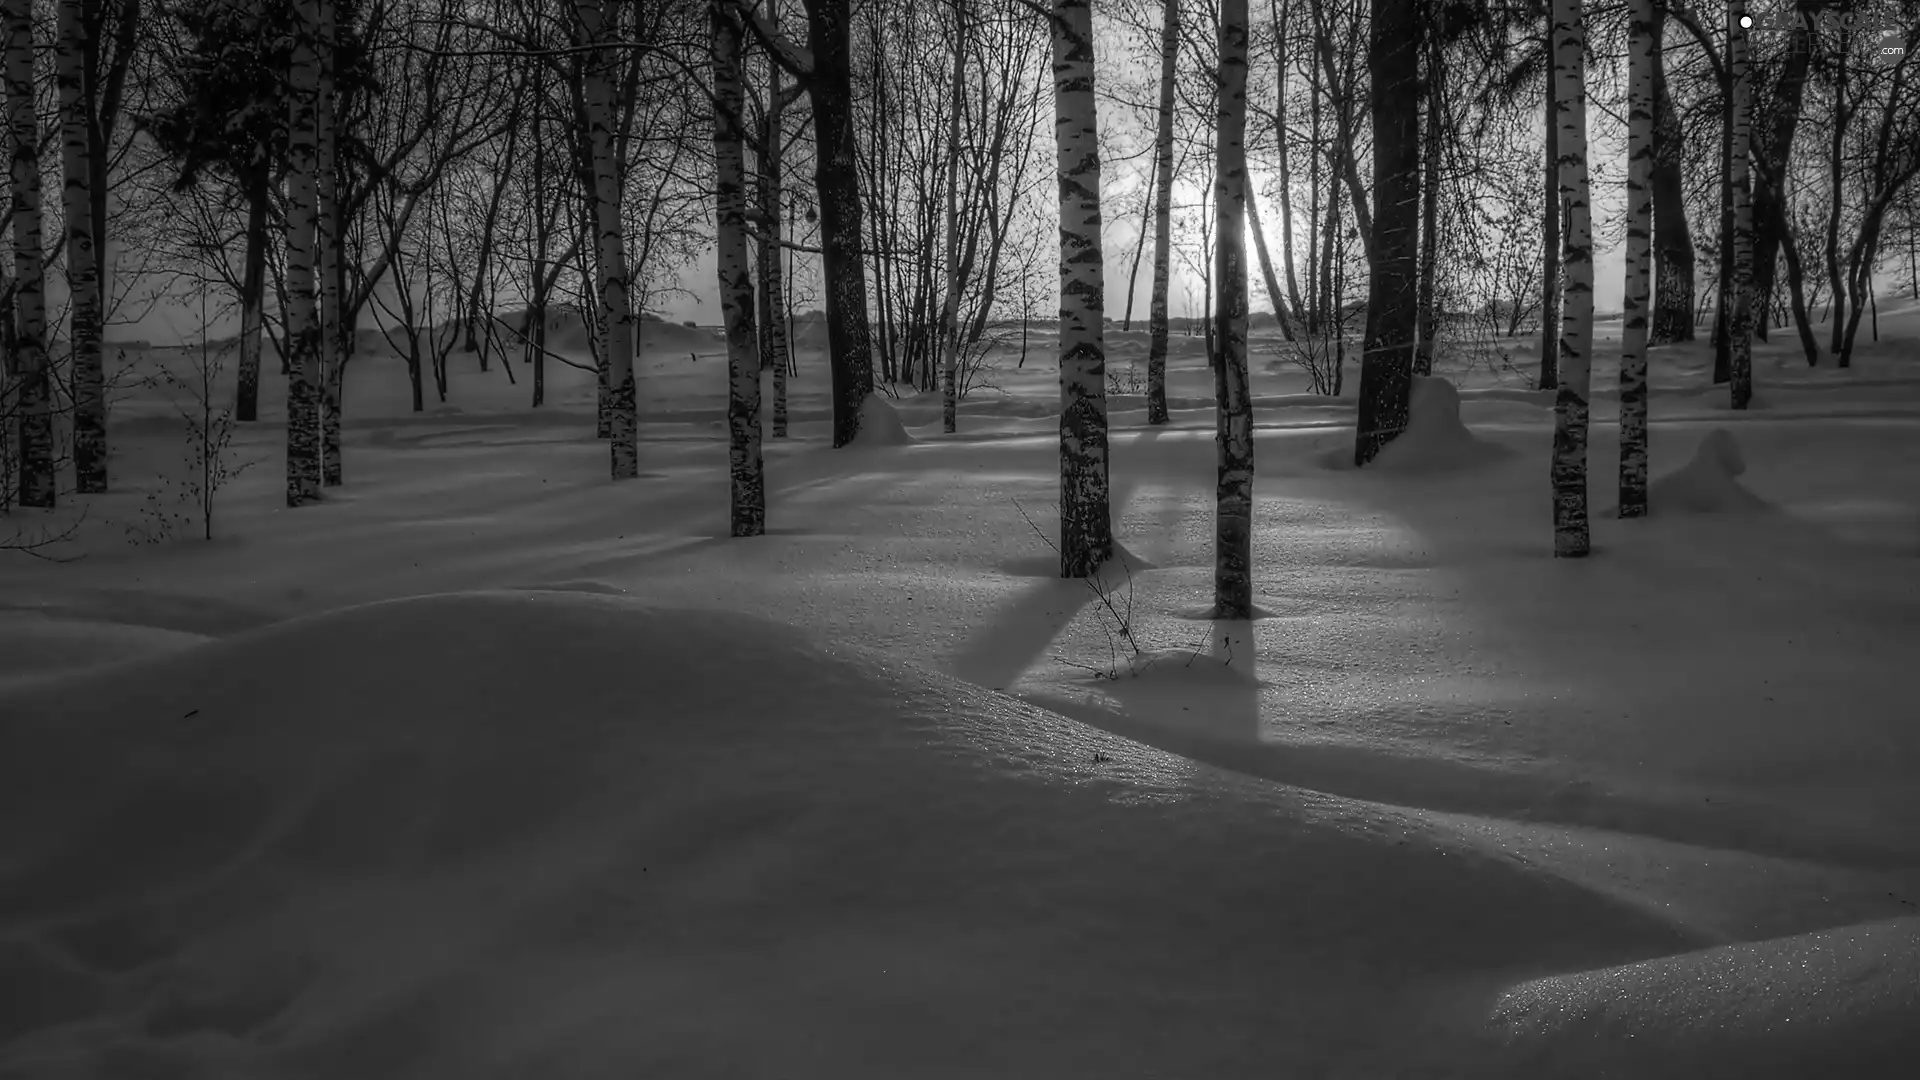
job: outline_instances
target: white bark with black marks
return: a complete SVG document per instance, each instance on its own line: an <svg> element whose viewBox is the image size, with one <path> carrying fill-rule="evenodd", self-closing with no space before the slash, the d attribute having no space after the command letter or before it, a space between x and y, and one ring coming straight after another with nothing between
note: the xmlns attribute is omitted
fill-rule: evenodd
<svg viewBox="0 0 1920 1080"><path fill-rule="evenodd" d="M760 412L760 375L756 344L751 256L746 219L747 203L744 134L741 128L745 97L742 68L742 31L722 0L709 0L714 96L717 268L719 293L727 344L729 381L728 414L730 475L730 527L732 537L758 536L764 534L766 507Z"/></svg>
<svg viewBox="0 0 1920 1080"><path fill-rule="evenodd" d="M342 385L346 360L351 347L342 325L342 291L344 224L340 219L337 92L335 70L339 30L334 0L320 0L318 93L316 105L317 127L317 231L320 317L322 344L320 404L322 487L339 486L344 482L341 439Z"/></svg>
<svg viewBox="0 0 1920 1080"><path fill-rule="evenodd" d="M1166 363L1169 333L1169 296L1171 269L1171 191L1173 176L1173 115L1179 32L1178 0L1165 0L1161 44L1161 75L1155 143L1154 262L1149 318L1147 421L1155 426L1169 422L1166 393Z"/></svg>
<svg viewBox="0 0 1920 1080"><path fill-rule="evenodd" d="M11 188L13 199L14 301L17 332L14 341L18 379L19 443L18 502L22 507L54 509L56 502L56 462L52 410L52 380L46 344L47 334L44 287L45 263L42 242L41 181L30 0L5 0L0 16L4 21L8 117L12 135Z"/></svg>
<svg viewBox="0 0 1920 1080"><path fill-rule="evenodd" d="M1558 138L1558 189L1566 217L1562 251L1564 281L1551 478L1554 510L1554 554L1559 557L1583 557L1590 551L1587 465L1593 302L1593 285L1584 76L1585 28L1581 0L1554 0L1552 38Z"/></svg>
<svg viewBox="0 0 1920 1080"><path fill-rule="evenodd" d="M108 488L106 413L101 335L100 267L97 257L91 178L93 174L85 82L86 27L82 0L59 0L56 70L60 102L64 175L63 196L65 215L74 409L73 452L78 494L104 493Z"/></svg>
<svg viewBox="0 0 1920 1080"><path fill-rule="evenodd" d="M608 407L611 477L617 481L637 477L637 395L633 365L633 328L622 216L622 179L615 149L616 109L610 66L614 61L609 43L617 38L615 19L620 7L605 0L574 0L574 10L582 43L592 47L582 60L583 90L588 118L593 188L593 223L597 253L599 310L606 326L606 367L610 398Z"/></svg>
<svg viewBox="0 0 1920 1080"><path fill-rule="evenodd" d="M321 500L321 448L320 393L323 339L318 302L318 125L317 102L321 63L318 47L322 0L297 0L289 100L286 339L289 352L287 410L287 505L294 508Z"/></svg>
<svg viewBox="0 0 1920 1080"><path fill-rule="evenodd" d="M1217 134L1214 194L1216 218L1216 274L1219 284L1214 315L1220 361L1216 368L1217 462L1214 617L1241 621L1252 617L1251 559L1254 465L1253 422L1248 369L1248 271L1245 249L1247 186L1245 140L1248 70L1248 0L1223 0L1220 8ZM1281 307L1275 287L1275 306Z"/></svg>
<svg viewBox="0 0 1920 1080"><path fill-rule="evenodd" d="M958 360L960 339L959 308L962 283L962 261L960 251L960 193L959 189L961 122L965 98L965 61L968 30L965 0L956 0L956 28L953 58L947 156L948 184L946 195L946 227L944 249L947 269L941 319L943 410L943 432L953 433L957 430Z"/></svg>
<svg viewBox="0 0 1920 1080"><path fill-rule="evenodd" d="M1655 150L1653 81L1657 58L1654 42L1654 0L1632 0L1629 12L1628 40L1629 62L1627 214L1620 382L1620 416L1619 517L1628 518L1646 516L1648 492L1648 408L1647 351L1649 343L1653 212L1652 185Z"/></svg>
<svg viewBox="0 0 1920 1080"><path fill-rule="evenodd" d="M1749 406L1753 393L1752 344L1754 317L1754 241L1751 178L1752 77L1747 32L1740 24L1747 6L1744 0L1731 0L1728 5L1729 71L1732 88L1729 172L1733 214L1731 298L1728 332L1728 367L1731 408L1742 411Z"/></svg>
<svg viewBox="0 0 1920 1080"><path fill-rule="evenodd" d="M1061 240L1059 344L1061 403L1060 436L1061 471L1059 548L1062 578L1087 577L1111 557L1113 548L1109 501L1108 417L1105 394L1103 249L1101 236L1100 165L1095 87L1095 46L1089 0L1054 0L1051 13Z"/></svg>

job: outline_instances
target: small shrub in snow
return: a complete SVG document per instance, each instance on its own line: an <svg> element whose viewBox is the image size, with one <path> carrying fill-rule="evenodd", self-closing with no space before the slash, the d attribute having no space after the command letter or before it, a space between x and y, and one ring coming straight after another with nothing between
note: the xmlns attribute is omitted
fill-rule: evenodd
<svg viewBox="0 0 1920 1080"><path fill-rule="evenodd" d="M170 399L183 423L182 473L177 476L162 474L155 489L146 493L139 520L128 525L129 539L146 544L162 543L197 527L203 539L213 540L217 493L257 461L238 458L233 451L237 426L232 405L215 403L215 386L224 370L227 347L214 351L203 337L185 378L176 374L163 363L145 377L146 386Z"/></svg>

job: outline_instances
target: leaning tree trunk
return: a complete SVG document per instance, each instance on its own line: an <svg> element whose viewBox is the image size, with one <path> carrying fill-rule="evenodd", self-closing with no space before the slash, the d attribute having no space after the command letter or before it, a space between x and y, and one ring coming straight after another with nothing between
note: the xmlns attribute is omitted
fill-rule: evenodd
<svg viewBox="0 0 1920 1080"><path fill-rule="evenodd" d="M238 422L253 422L257 420L259 382L261 367L265 276L269 237L268 216L271 193L266 176L261 175L258 180L246 180L248 206L241 292L241 318L235 416Z"/></svg>
<svg viewBox="0 0 1920 1080"><path fill-rule="evenodd" d="M1552 41L1559 131L1559 192L1567 213L1563 253L1565 281L1551 474L1554 506L1554 555L1560 557L1584 557L1590 549L1587 488L1587 462L1593 299L1593 270L1591 246L1584 75L1585 31L1581 0L1554 0Z"/></svg>
<svg viewBox="0 0 1920 1080"><path fill-rule="evenodd" d="M1685 343L1695 339L1695 251L1687 216L1682 168L1685 160L1685 135L1666 88L1662 37L1664 0L1660 0L1653 21L1653 47L1656 59L1653 74L1654 153L1651 178L1654 221L1654 309L1650 337L1651 344Z"/></svg>
<svg viewBox="0 0 1920 1080"><path fill-rule="evenodd" d="M1746 29L1740 24L1746 8L1745 0L1732 0L1728 5L1728 23L1732 103L1731 120L1732 142L1729 160L1729 181L1733 196L1734 229L1732 237L1733 253L1732 308L1728 332L1729 379L1731 407L1736 410L1746 410L1752 398L1752 332L1754 317L1754 255L1749 156L1751 148L1751 78Z"/></svg>
<svg viewBox="0 0 1920 1080"><path fill-rule="evenodd" d="M1216 371L1217 461L1214 617L1242 621L1252 617L1251 559L1254 465L1253 427L1248 370L1248 279L1245 251L1247 173L1245 147L1248 69L1248 0L1223 0L1220 10L1217 139L1214 196L1216 215L1216 275L1220 281L1214 315L1220 360ZM1269 266L1267 276L1278 314L1284 311Z"/></svg>
<svg viewBox="0 0 1920 1080"><path fill-rule="evenodd" d="M741 126L745 98L742 70L742 30L722 0L709 0L714 86L714 125L718 283L727 343L729 374L728 423L729 432L731 536L759 536L765 533L766 497L762 453L760 371L755 348L754 297L746 218L745 156Z"/></svg>
<svg viewBox="0 0 1920 1080"><path fill-rule="evenodd" d="M1089 0L1053 0L1052 22L1061 249L1059 343L1061 402L1060 429L1060 537L1061 577L1088 577L1112 556L1113 544L1109 503L1108 425L1103 334L1104 288L1100 198L1100 166L1095 89L1095 45Z"/></svg>
<svg viewBox="0 0 1920 1080"><path fill-rule="evenodd" d="M336 83L334 75L338 29L334 0L320 0L319 50L320 56L317 113L317 241L320 282L320 316L323 344L320 404L322 477L323 487L341 486L343 479L341 436L341 395L345 364L351 345L342 326L342 289L344 230L338 199L338 159Z"/></svg>
<svg viewBox="0 0 1920 1080"><path fill-rule="evenodd" d="M1648 397L1647 364L1649 279L1652 217L1652 177L1655 153L1654 70L1658 63L1654 41L1654 0L1633 0L1629 13L1628 187L1620 383L1619 517L1626 518L1645 516L1648 508Z"/></svg>
<svg viewBox="0 0 1920 1080"><path fill-rule="evenodd" d="M946 228L944 251L946 262L945 288L940 325L942 361L943 432L954 433L957 429L959 322L960 293L963 285L959 238L961 210L959 184L962 105L965 99L965 48L967 32L966 12L963 0L955 7L957 24L954 45L947 155Z"/></svg>
<svg viewBox="0 0 1920 1080"><path fill-rule="evenodd" d="M1564 269L1561 232L1565 209L1559 185L1560 125L1557 104L1556 77L1550 73L1545 80L1545 156L1543 222L1541 332L1541 356L1537 388L1543 390L1556 389L1559 381L1559 348Z"/></svg>
<svg viewBox="0 0 1920 1080"><path fill-rule="evenodd" d="M1407 428L1418 318L1420 85L1418 63L1423 35L1421 0L1375 0L1368 52L1368 69L1372 81L1373 177L1369 289L1355 447L1355 465L1366 464Z"/></svg>
<svg viewBox="0 0 1920 1080"><path fill-rule="evenodd" d="M615 152L616 108L608 67L612 62L608 41L615 35L606 0L575 0L575 14L590 50L584 62L583 88L588 114L594 199L593 204L599 275L599 312L606 326L606 363L611 394L610 467L614 481L637 477L637 405L633 358L634 337L622 216L622 181Z"/></svg>
<svg viewBox="0 0 1920 1080"><path fill-rule="evenodd" d="M53 509L56 504L56 472L50 367L46 338L39 143L33 63L32 6L29 0L5 0L0 19L4 19L7 105L12 136L11 179L13 202L14 295L17 330L13 339L19 383L19 441L18 504L24 507Z"/></svg>
<svg viewBox="0 0 1920 1080"><path fill-rule="evenodd" d="M106 412L101 334L101 297L91 187L91 144L85 94L85 30L82 0L59 0L56 68L61 108L61 130L65 179L63 189L66 230L74 412L73 445L77 492L83 494L105 493L108 483Z"/></svg>
<svg viewBox="0 0 1920 1080"><path fill-rule="evenodd" d="M321 70L318 40L323 0L297 0L289 97L289 203L288 207L286 337L289 354L289 379L287 403L287 502L290 508L302 506L321 499L320 387L323 339L318 303L319 239L317 102Z"/></svg>
<svg viewBox="0 0 1920 1080"><path fill-rule="evenodd" d="M1257 208L1257 202L1253 186L1249 183L1244 188L1244 212L1254 243L1263 281L1279 327L1285 340L1291 342L1296 338L1283 293L1270 254Z"/></svg>
<svg viewBox="0 0 1920 1080"><path fill-rule="evenodd" d="M1155 148L1154 257L1153 283L1149 315L1147 421L1151 426L1169 422L1166 391L1166 367L1169 332L1169 295L1171 268L1171 191L1173 176L1173 114L1179 27L1178 0L1165 0L1161 48L1161 76Z"/></svg>

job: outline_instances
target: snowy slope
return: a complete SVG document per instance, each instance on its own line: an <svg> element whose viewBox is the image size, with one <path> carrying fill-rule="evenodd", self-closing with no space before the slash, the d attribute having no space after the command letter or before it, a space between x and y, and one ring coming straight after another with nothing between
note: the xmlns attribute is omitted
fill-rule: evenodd
<svg viewBox="0 0 1920 1080"><path fill-rule="evenodd" d="M1439 1037L1397 1046L1383 1037L1448 1013L1460 987L1659 954L1690 938L1629 906L1445 840L1406 815L1238 780L933 675L819 646L764 622L572 592L454 595L350 609L0 697L1 984L12 988L0 1076L105 1076L132 1062L173 1060L201 1076L575 1076L622 1075L1273 1075L1341 1061L1438 1059L1459 1046Z"/></svg>
<svg viewBox="0 0 1920 1080"><path fill-rule="evenodd" d="M351 608L0 697L0 985L12 1003L0 1032L0 1077L196 1076L205 1077L996 1076L1505 1076L1502 987L1537 977L1649 959L1707 942L1632 905L1515 859L1480 852L1405 812L1284 789L1199 766L920 670L821 645L764 620L647 606L585 591L458 594Z"/></svg>

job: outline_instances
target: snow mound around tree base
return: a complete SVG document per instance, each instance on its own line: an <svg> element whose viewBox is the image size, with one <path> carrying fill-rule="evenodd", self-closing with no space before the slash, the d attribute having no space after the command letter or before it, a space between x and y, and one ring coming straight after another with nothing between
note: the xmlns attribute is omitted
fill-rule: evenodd
<svg viewBox="0 0 1920 1080"><path fill-rule="evenodd" d="M1403 473L1431 473L1470 469L1511 455L1510 449L1476 436L1460 418L1460 393L1446 378L1413 376L1407 430L1383 447L1367 468L1372 471ZM1323 466L1338 469L1353 468L1351 445L1340 445L1325 452L1321 459Z"/></svg>
<svg viewBox="0 0 1920 1080"><path fill-rule="evenodd" d="M1796 1077L1905 1077L1920 1050L1920 918L1847 926L1792 937L1728 945L1614 968L1535 980L1509 989L1498 1000L1491 1021L1510 1051L1541 1075L1612 1075L1660 1080L1747 1080Z"/></svg>
<svg viewBox="0 0 1920 1080"><path fill-rule="evenodd" d="M1650 482L1648 496L1651 514L1687 513L1696 514L1765 512L1771 506L1737 480L1747 470L1744 456L1731 432L1723 428L1710 431L1688 464Z"/></svg>
<svg viewBox="0 0 1920 1080"><path fill-rule="evenodd" d="M1482 1024L1492 988L1558 971L1603 968L1707 944L1654 912L1469 843L1412 812L1327 797L1213 770L940 675L818 641L767 619L661 607L580 590L437 595L344 609L83 673L0 689L0 1076L12 1080L153 1076L262 1080L658 1076L1270 1077L1280 1075L1498 1076Z"/></svg>
<svg viewBox="0 0 1920 1080"><path fill-rule="evenodd" d="M909 445L918 441L906 429L896 410L884 397L877 393L868 395L862 404L860 412L860 429L853 445L864 447Z"/></svg>

